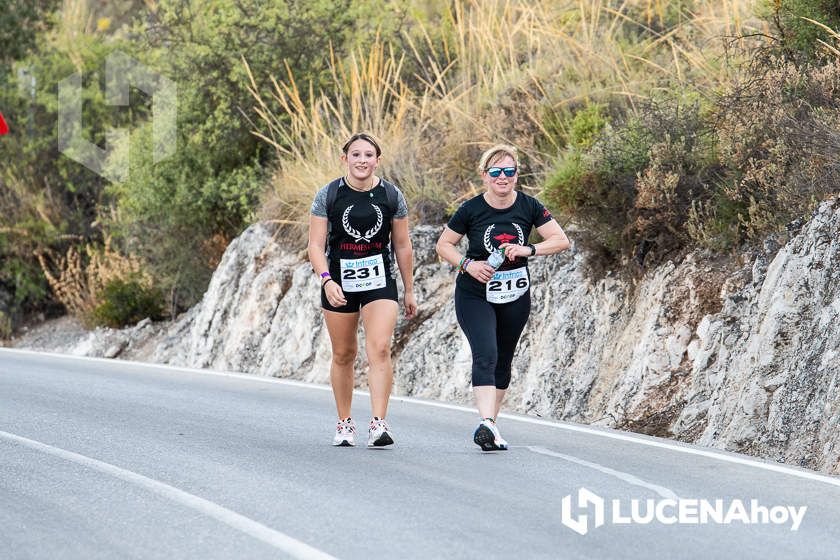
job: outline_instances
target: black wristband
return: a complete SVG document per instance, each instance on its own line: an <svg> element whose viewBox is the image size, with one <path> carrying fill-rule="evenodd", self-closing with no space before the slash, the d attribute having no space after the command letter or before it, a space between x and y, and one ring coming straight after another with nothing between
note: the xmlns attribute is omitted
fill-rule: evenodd
<svg viewBox="0 0 840 560"><path fill-rule="evenodd" d="M322 288L330 281L335 281L330 277L329 277L323 282L322 283Z"/></svg>
<svg viewBox="0 0 840 560"><path fill-rule="evenodd" d="M535 245L531 244L527 244L526 246L530 248L531 252L531 255L529 256L535 256L537 251Z"/></svg>

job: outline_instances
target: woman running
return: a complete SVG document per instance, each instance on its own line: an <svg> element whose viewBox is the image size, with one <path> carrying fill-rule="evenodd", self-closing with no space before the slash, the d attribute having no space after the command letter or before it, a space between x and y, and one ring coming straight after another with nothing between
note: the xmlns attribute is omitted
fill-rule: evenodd
<svg viewBox="0 0 840 560"><path fill-rule="evenodd" d="M374 174L381 160L381 148L372 136L362 133L353 135L343 146L341 158L347 174L322 187L316 195L311 209L308 250L309 259L321 283L321 304L332 347L330 377L338 413L338 419L333 446L351 446L355 444L356 428L351 416L358 324L360 315L365 333L365 348L369 366L368 380L373 417L369 426L368 447L380 447L394 444L393 435L385 419L393 380L391 341L397 319L398 303L394 255L403 281L405 317L414 318L417 309L413 288L413 248L409 237L408 212L405 198L397 187Z"/></svg>
<svg viewBox="0 0 840 560"><path fill-rule="evenodd" d="M506 145L496 145L481 155L478 170L486 189L484 193L463 203L448 222L436 245L437 254L459 270L455 292L455 306L457 319L469 342L472 353L472 385L481 420L473 435L473 441L485 451L506 450L508 446L496 427L496 420L511 378L511 365L515 349L530 312L530 278L527 265L528 257L554 254L570 247L568 238L546 208L536 199L516 190L519 167L516 148ZM533 226L544 240L536 244L527 243ZM467 255L462 255L456 246L465 234L468 239Z"/></svg>

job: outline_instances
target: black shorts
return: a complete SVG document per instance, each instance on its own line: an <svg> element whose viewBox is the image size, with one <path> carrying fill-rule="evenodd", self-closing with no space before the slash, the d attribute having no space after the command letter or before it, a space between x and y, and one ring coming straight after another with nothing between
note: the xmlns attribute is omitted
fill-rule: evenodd
<svg viewBox="0 0 840 560"><path fill-rule="evenodd" d="M385 287L373 290L358 292L344 292L344 296L348 303L341 307L333 307L327 300L325 293L325 286L322 286L321 293L321 307L326 310L341 313L354 313L359 312L360 308L373 301L387 299L397 302L398 298L397 284L394 279L387 277Z"/></svg>

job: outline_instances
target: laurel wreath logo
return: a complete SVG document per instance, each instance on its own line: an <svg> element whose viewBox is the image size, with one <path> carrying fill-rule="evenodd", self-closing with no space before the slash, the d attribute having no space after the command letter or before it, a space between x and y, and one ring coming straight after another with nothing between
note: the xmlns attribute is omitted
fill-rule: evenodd
<svg viewBox="0 0 840 560"><path fill-rule="evenodd" d="M490 240L491 233L495 226L495 224L491 224L486 230L483 238L484 246L488 253L493 253L494 249Z"/></svg>
<svg viewBox="0 0 840 560"><path fill-rule="evenodd" d="M491 224L486 230L483 237L483 242L486 249L488 253L492 253L495 249L493 247L491 241L491 234L494 228L495 228L495 224ZM518 245L524 245L525 239L524 233L521 227L515 223L511 223L517 232L518 240Z"/></svg>
<svg viewBox="0 0 840 560"><path fill-rule="evenodd" d="M517 231L518 237L519 245L524 245L525 239L524 234L521 228L518 224L514 223L512 223L512 224Z"/></svg>
<svg viewBox="0 0 840 560"><path fill-rule="evenodd" d="M358 243L361 241L370 242L372 238L379 232L383 224L383 216L382 212L378 206L374 204L371 204L377 215L377 220L374 226L366 231L364 235L353 227L350 223L349 218L350 213L354 205L349 205L344 212L342 218L342 225L344 229L350 236L354 237L354 242Z"/></svg>

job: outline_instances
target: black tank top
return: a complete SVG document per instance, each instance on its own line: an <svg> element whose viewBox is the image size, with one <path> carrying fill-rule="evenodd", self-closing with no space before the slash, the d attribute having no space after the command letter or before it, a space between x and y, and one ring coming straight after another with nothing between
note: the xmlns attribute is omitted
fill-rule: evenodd
<svg viewBox="0 0 840 560"><path fill-rule="evenodd" d="M385 187L380 183L368 191L356 191L342 181L334 202L328 210L329 229L328 254L331 269L338 267L341 259L357 259L378 255L382 255L386 270L386 276L394 277L391 253L391 223L394 211L389 203Z"/></svg>

